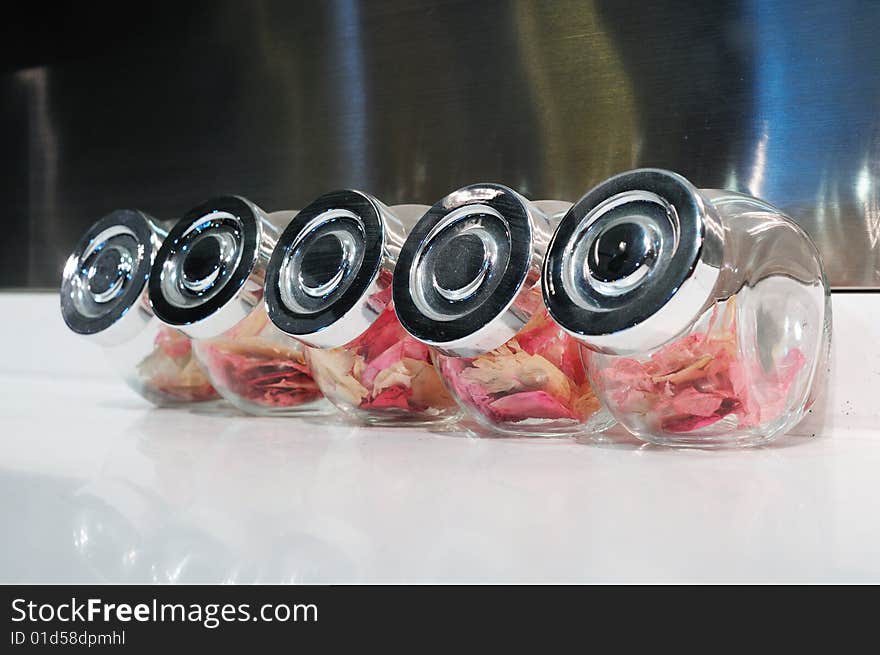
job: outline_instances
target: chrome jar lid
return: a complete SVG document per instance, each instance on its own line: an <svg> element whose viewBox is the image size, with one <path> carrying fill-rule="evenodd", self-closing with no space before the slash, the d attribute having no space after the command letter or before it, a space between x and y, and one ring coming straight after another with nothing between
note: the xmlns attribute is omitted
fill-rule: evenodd
<svg viewBox="0 0 880 655"><path fill-rule="evenodd" d="M495 184L475 184L455 191L436 203L412 229L400 253L393 283L393 298L398 316L406 330L417 339L453 356L475 356L498 347L514 336L529 319L526 311L517 307L516 302L528 288L527 282L534 253L534 210L524 198L509 188Z"/></svg>
<svg viewBox="0 0 880 655"><path fill-rule="evenodd" d="M281 235L267 267L265 299L270 318L278 328L308 344L320 348L339 347L360 336L375 320L383 308L370 303L372 295L381 290L377 284L383 266L390 272L393 267L387 245L386 208L370 195L354 190L339 190L322 195L298 213Z"/></svg>
<svg viewBox="0 0 880 655"><path fill-rule="evenodd" d="M63 320L72 331L94 339L103 345L116 345L133 337L152 316L145 294L152 262L161 240L161 231L147 214L137 210L124 209L114 211L91 226L82 237L69 257L63 270L60 301Z"/></svg>
<svg viewBox="0 0 880 655"><path fill-rule="evenodd" d="M246 317L261 298L264 269L260 264L260 258L266 259L275 239L267 231L272 229L263 211L248 200L234 195L212 199L190 210L169 232L155 258L149 283L149 298L156 316L164 323L177 327L192 337L205 338L216 336L229 329Z"/></svg>
<svg viewBox="0 0 880 655"><path fill-rule="evenodd" d="M723 251L722 227L714 211L690 182L675 173L657 169L638 169L612 177L588 192L569 210L556 229L545 258L543 274L544 299L551 315L562 327L596 350L624 354L654 349L687 330L699 316L711 297L720 270Z"/></svg>

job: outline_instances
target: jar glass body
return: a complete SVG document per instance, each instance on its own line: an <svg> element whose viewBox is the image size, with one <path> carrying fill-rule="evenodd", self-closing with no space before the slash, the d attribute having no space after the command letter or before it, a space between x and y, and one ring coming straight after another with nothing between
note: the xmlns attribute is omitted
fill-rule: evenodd
<svg viewBox="0 0 880 655"><path fill-rule="evenodd" d="M356 422L374 425L418 425L443 423L455 419L460 411L443 384L434 364L434 356L429 347L413 338L404 330L393 309L390 284L371 298L371 304L375 305L379 317L360 336L342 347L325 349L306 347L307 359L316 383L326 398L349 418Z"/></svg>
<svg viewBox="0 0 880 655"><path fill-rule="evenodd" d="M310 372L303 346L282 334L270 321L264 306L261 302L240 322L217 337L193 340L193 352L215 388L226 400L247 413L259 415L278 415L320 412L324 405L321 394Z"/></svg>
<svg viewBox="0 0 880 655"><path fill-rule="evenodd" d="M601 405L591 386L589 373L592 366L592 356L572 337L552 321L540 298L540 292L536 291L525 298L533 306L528 309L531 319L514 337L498 348L476 357L453 357L441 354L436 355L441 376L460 405L482 430L506 435L546 437L597 434L611 427L616 421Z"/></svg>
<svg viewBox="0 0 880 655"><path fill-rule="evenodd" d="M159 406L170 406L187 403L215 400L220 397L212 386L208 377L197 361L192 351L192 340L178 330L165 325L153 317L136 337L122 344L105 348L107 357L129 386L146 399Z"/></svg>
<svg viewBox="0 0 880 655"><path fill-rule="evenodd" d="M167 225L137 209L117 209L95 222L82 236L68 258L63 271L59 298L62 318L71 331L101 347L111 365L134 391L154 404L162 406L214 400L219 397L192 355L191 339L176 329L164 326L152 310L147 291L150 270L157 251L167 233Z"/></svg>
<svg viewBox="0 0 880 655"><path fill-rule="evenodd" d="M177 327L192 338L193 353L214 387L223 398L247 413L261 415L323 412L320 393L309 372L301 346L289 343L270 321L264 301L264 281L266 266L281 229L296 215L296 211L281 211L268 214L247 199L239 196L220 196L206 201L187 212L169 231L153 262L149 283L149 298L155 316L167 325Z"/></svg>
<svg viewBox="0 0 880 655"><path fill-rule="evenodd" d="M700 190L705 202L716 214L723 229L723 265L709 300L687 331L652 351L625 356L593 353L591 376L599 398L621 424L640 439L663 445L709 447L761 444L794 427L811 405L827 372L831 332L830 296L819 255L812 242L795 223L762 201L731 192Z"/></svg>

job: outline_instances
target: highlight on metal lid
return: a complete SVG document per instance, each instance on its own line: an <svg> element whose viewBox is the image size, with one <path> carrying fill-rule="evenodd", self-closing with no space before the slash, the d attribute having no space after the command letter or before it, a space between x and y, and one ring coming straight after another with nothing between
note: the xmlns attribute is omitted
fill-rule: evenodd
<svg viewBox="0 0 880 655"><path fill-rule="evenodd" d="M342 346L362 334L372 323L384 307L372 307L369 297L381 289L377 287L382 266L389 267L386 229L383 219L384 207L371 195L355 190L337 190L322 195L299 212L282 233L268 263L264 296L270 318L279 329L312 346L326 348Z"/></svg>
<svg viewBox="0 0 880 655"><path fill-rule="evenodd" d="M203 338L218 335L244 318L259 301L262 293L263 271L259 265L261 253L271 247L266 234L267 224L265 212L249 201L238 196L226 196L212 199L190 210L169 232L155 258L149 284L149 297L156 315L164 323L178 327L191 336Z"/></svg>
<svg viewBox="0 0 880 655"><path fill-rule="evenodd" d="M709 300L720 271L723 247L720 221L695 187L679 174L657 169L639 169L613 176L590 191L571 208L558 225L546 254L542 279L544 300L552 317L565 329L596 350L621 354L657 348L689 327Z"/></svg>
<svg viewBox="0 0 880 655"><path fill-rule="evenodd" d="M455 191L436 203L413 228L401 250L393 283L393 298L398 316L406 330L417 339L453 356L474 356L498 347L515 335L530 317L515 304L526 288L534 256L535 217L528 201L513 190L499 184L475 184Z"/></svg>
<svg viewBox="0 0 880 655"><path fill-rule="evenodd" d="M67 260L62 276L61 295L61 310L64 321L73 332L93 338L106 346L123 342L138 332L152 316L145 294L152 261L159 244L161 231L152 218L139 210L121 209L112 212L95 223L84 234Z"/></svg>

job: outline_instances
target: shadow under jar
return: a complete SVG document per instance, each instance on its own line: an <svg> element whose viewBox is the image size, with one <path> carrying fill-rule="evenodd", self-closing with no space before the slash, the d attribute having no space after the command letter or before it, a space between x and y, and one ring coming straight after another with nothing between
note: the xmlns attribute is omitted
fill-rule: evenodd
<svg viewBox="0 0 880 655"><path fill-rule="evenodd" d="M306 356L315 380L326 398L353 421L375 425L438 424L455 418L459 410L438 376L430 349L409 335L399 323L391 302L393 271L407 229L429 208L418 205L387 207L368 194L349 189L324 194L300 212L282 233L267 268L265 294L270 320L293 341L306 343Z"/></svg>
<svg viewBox="0 0 880 655"><path fill-rule="evenodd" d="M267 214L251 202L241 197L227 196L212 199L192 209L172 228L155 258L149 285L149 297L156 315L166 324L180 329L193 338L194 353L216 389L228 401L247 413L262 415L320 413L328 410L308 367L302 347L281 334L269 320L263 300L263 289L266 266L280 231L297 213L292 211Z"/></svg>
<svg viewBox="0 0 880 655"><path fill-rule="evenodd" d="M410 232L399 256L392 294L398 316L409 333L437 351L437 366L448 388L476 425L477 432L524 436L559 436L597 434L615 423L599 403L588 380L589 357L569 335L550 320L543 305L540 288L540 265L552 228L550 216L565 210L570 204L554 201L530 202L509 188L496 184L475 184L455 191L436 203Z"/></svg>
<svg viewBox="0 0 880 655"><path fill-rule="evenodd" d="M594 389L619 422L640 439L663 445L702 447L744 446L764 443L794 427L812 403L827 372L831 331L830 296L820 256L813 242L797 224L764 201L733 192L697 189L681 176L664 170L642 169L620 174L595 187L571 208L557 228L545 260L543 295L552 317L592 351Z"/></svg>
<svg viewBox="0 0 880 655"><path fill-rule="evenodd" d="M152 262L167 231L154 219L139 210L122 209L114 211L98 221L85 232L69 257L63 271L60 298L62 317L71 330L103 347L104 352L129 386L144 398L159 406L214 400L219 397L193 356L190 339L178 330L163 325L155 316L149 303L147 285Z"/></svg>

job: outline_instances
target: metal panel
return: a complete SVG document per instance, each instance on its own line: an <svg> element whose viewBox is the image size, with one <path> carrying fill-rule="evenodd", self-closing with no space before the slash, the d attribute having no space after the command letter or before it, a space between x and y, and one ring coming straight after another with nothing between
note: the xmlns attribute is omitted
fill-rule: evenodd
<svg viewBox="0 0 880 655"><path fill-rule="evenodd" d="M0 241L0 286L56 286L65 254L91 221L117 207L139 207L161 218L175 217L212 194L242 193L268 210L300 207L330 188L357 186L390 203L431 203L459 185L480 181L503 181L533 198L575 199L603 177L640 164L672 168L702 187L726 187L759 195L792 213L819 243L835 287L880 286L880 131L877 119L880 96L880 3L742 0L738 1L456 2L439 0L367 2L341 0L326 3L240 2L153 4L131 19L111 10L81 8L6 22L0 101L5 238Z"/></svg>

